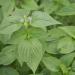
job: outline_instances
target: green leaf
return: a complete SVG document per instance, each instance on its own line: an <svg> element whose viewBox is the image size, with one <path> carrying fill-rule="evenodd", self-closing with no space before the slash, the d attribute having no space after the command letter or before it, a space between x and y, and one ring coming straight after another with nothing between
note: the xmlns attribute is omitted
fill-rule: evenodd
<svg viewBox="0 0 75 75"><path fill-rule="evenodd" d="M60 68L61 61L58 59L54 57L50 56L48 57L44 57L42 61L47 68L48 69L51 71L56 72L58 72Z"/></svg>
<svg viewBox="0 0 75 75"><path fill-rule="evenodd" d="M45 40L48 36L47 37L47 33L44 29L33 27L31 27L31 29L30 27L28 31L30 36L34 38L40 39L44 39Z"/></svg>
<svg viewBox="0 0 75 75"><path fill-rule="evenodd" d="M10 38L10 35L4 34L0 34L0 40L3 44L7 44L7 42Z"/></svg>
<svg viewBox="0 0 75 75"><path fill-rule="evenodd" d="M26 10L30 10L28 11L32 10L35 10L39 7L38 6L34 0L24 0L23 4L21 5L23 9L24 8Z"/></svg>
<svg viewBox="0 0 75 75"><path fill-rule="evenodd" d="M51 71L45 68L44 67L41 73L44 75L50 75ZM42 65L43 65L43 64L42 63Z"/></svg>
<svg viewBox="0 0 75 75"><path fill-rule="evenodd" d="M0 26L0 34L3 34L12 35L12 33L20 29L21 27L22 26L17 23L14 23L11 18L10 16L5 18L4 17L3 21Z"/></svg>
<svg viewBox="0 0 75 75"><path fill-rule="evenodd" d="M34 74L42 58L44 51L42 49L42 45L39 40L35 39L31 39L29 40L23 40L23 41L19 43L17 53L18 51L18 60L20 63L21 64L24 62L26 62L29 67L30 67Z"/></svg>
<svg viewBox="0 0 75 75"><path fill-rule="evenodd" d="M9 21L12 22L16 22L14 23L18 22L18 23L22 21L24 18L24 16L28 16L28 15L30 12L24 9L15 8L15 9L10 17L9 15L10 18Z"/></svg>
<svg viewBox="0 0 75 75"><path fill-rule="evenodd" d="M60 58L63 63L67 66L69 67L71 65L74 58L75 57L75 53L71 53L64 55Z"/></svg>
<svg viewBox="0 0 75 75"><path fill-rule="evenodd" d="M13 33L11 37L7 42L9 44L17 44L23 41L26 37L27 33L26 34L25 29L21 29Z"/></svg>
<svg viewBox="0 0 75 75"><path fill-rule="evenodd" d="M5 0L0 0L0 4L2 7L3 12L4 16L5 17L11 14L15 6L15 4L14 0L6 0L6 3Z"/></svg>
<svg viewBox="0 0 75 75"><path fill-rule="evenodd" d="M66 6L61 7L56 13L58 15L62 16L66 16L75 15L75 3L71 3L73 4L70 4Z"/></svg>
<svg viewBox="0 0 75 75"><path fill-rule="evenodd" d="M18 9L16 8L14 12L13 11L12 15L7 17L3 19L3 21L0 26L0 34L7 34L12 35L12 33L20 29L23 25L23 23L21 22L24 18L24 15L28 15L29 12L24 11L24 9Z"/></svg>
<svg viewBox="0 0 75 75"><path fill-rule="evenodd" d="M45 41L47 37L47 32L44 30L40 28L38 28L32 27L28 29L28 33L30 38L36 38L42 40L44 40ZM20 42L24 39L25 39L27 34L25 29L23 28L19 30L14 33L13 34L9 41L7 42L10 44L16 44ZM44 35L45 35L45 36L44 37Z"/></svg>
<svg viewBox="0 0 75 75"><path fill-rule="evenodd" d="M72 64L72 70L75 71L75 59Z"/></svg>
<svg viewBox="0 0 75 75"><path fill-rule="evenodd" d="M61 75L61 72L51 72L51 75Z"/></svg>
<svg viewBox="0 0 75 75"><path fill-rule="evenodd" d="M55 0L41 0L41 7L45 9L43 10L50 14L55 11L57 10L58 6L54 1Z"/></svg>
<svg viewBox="0 0 75 75"><path fill-rule="evenodd" d="M56 54L58 54L57 45L57 41L51 41L53 42L49 42L46 50L47 53Z"/></svg>
<svg viewBox="0 0 75 75"><path fill-rule="evenodd" d="M74 38L75 38L75 26L64 26L59 28L61 29L65 32L70 36Z"/></svg>
<svg viewBox="0 0 75 75"><path fill-rule="evenodd" d="M15 32L7 42L7 44L17 44L21 42L25 37L20 31L19 32Z"/></svg>
<svg viewBox="0 0 75 75"><path fill-rule="evenodd" d="M68 75L69 71L68 73L68 68L65 66L67 65L61 64L60 67L63 74L64 75Z"/></svg>
<svg viewBox="0 0 75 75"><path fill-rule="evenodd" d="M61 23L57 21L47 14L47 13L39 11L36 11L32 13L32 21L31 25L35 27L44 27L53 25L60 24L61 24Z"/></svg>
<svg viewBox="0 0 75 75"><path fill-rule="evenodd" d="M59 5L62 6L60 5L66 6L70 4L70 1L68 0L53 0L59 4L57 5Z"/></svg>
<svg viewBox="0 0 75 75"><path fill-rule="evenodd" d="M48 30L48 41L58 40L59 39L65 36L66 36L66 34L62 29L58 28L55 28Z"/></svg>
<svg viewBox="0 0 75 75"><path fill-rule="evenodd" d="M3 48L1 53L0 51L0 64L3 65L8 65L12 63L14 60L15 62L16 57L15 48L14 46L8 46L4 48Z"/></svg>
<svg viewBox="0 0 75 75"><path fill-rule="evenodd" d="M10 67L1 67L0 70L0 75L19 75L19 73L14 69Z"/></svg>
<svg viewBox="0 0 75 75"><path fill-rule="evenodd" d="M5 26L0 28L0 34L10 34L10 35L14 32L20 29L21 26L19 26L16 24L10 24L12 25Z"/></svg>
<svg viewBox="0 0 75 75"><path fill-rule="evenodd" d="M75 72L71 71L70 70L69 75L75 75Z"/></svg>
<svg viewBox="0 0 75 75"><path fill-rule="evenodd" d="M58 49L60 53L64 54L73 52L75 50L74 47L73 41L72 38L68 37L63 37L65 38L60 39L58 43L57 49Z"/></svg>
<svg viewBox="0 0 75 75"><path fill-rule="evenodd" d="M35 74L36 75L44 75L42 74ZM30 75L34 75L34 74L30 74Z"/></svg>
<svg viewBox="0 0 75 75"><path fill-rule="evenodd" d="M1 6L0 9L0 25L3 19L3 14Z"/></svg>

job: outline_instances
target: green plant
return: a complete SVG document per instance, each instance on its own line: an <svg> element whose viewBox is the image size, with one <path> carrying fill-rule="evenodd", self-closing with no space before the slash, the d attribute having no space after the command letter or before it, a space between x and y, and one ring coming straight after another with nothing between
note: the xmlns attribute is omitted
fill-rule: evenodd
<svg viewBox="0 0 75 75"><path fill-rule="evenodd" d="M0 75L74 75L75 73L75 25L74 27L75 21L75 16L74 18L75 12L75 4L74 0L0 0Z"/></svg>

